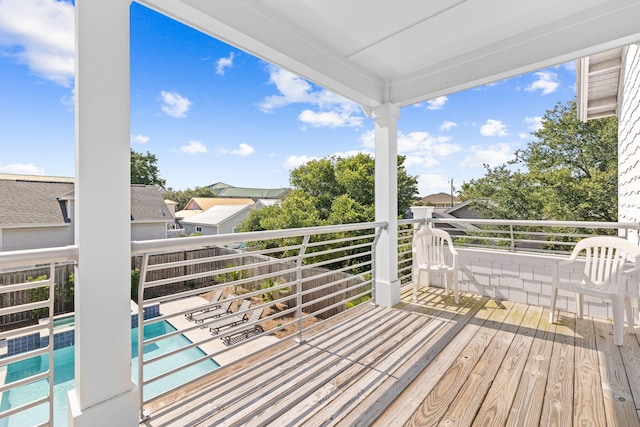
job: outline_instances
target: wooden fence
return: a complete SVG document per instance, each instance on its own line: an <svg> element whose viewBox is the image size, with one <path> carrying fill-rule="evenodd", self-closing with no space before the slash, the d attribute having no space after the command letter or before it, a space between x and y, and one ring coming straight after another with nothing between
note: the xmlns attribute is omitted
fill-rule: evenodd
<svg viewBox="0 0 640 427"><path fill-rule="evenodd" d="M148 289L145 298L150 298L180 292L184 290L207 286L214 282L219 283L221 279L216 271L224 268L237 267L245 272L247 278L268 275L274 277L274 282L296 282L296 272L278 274L278 272L296 268L295 262L283 261L267 265L251 266L255 264L274 260L274 258L228 248L215 247L210 248L150 256L150 265L162 263L211 258L211 261L190 264L183 266L147 272L147 281L184 276L193 274L210 272L211 276L189 281L180 281ZM303 291L320 288L303 296L303 305L312 302L304 311L311 313L322 310L364 290L361 285L363 281L360 277L341 272L324 275L330 271L322 268L306 267L302 271L303 283ZM74 264L62 264L56 266L55 273L54 315L73 311L73 281L71 277L74 272ZM0 274L0 286L25 282L29 279L48 275L48 268L44 267ZM27 291L19 291L1 295L0 308L8 307L33 302L36 295ZM33 320L35 313L28 311L0 317L1 326L5 328L15 323ZM317 317L326 318L345 310L343 304L320 313ZM260 280L246 282L243 287L250 290L258 290L262 284ZM140 269L141 257L132 257L131 266L132 270ZM215 258L227 255L238 255L230 259L219 260ZM291 307L295 306L296 299L292 297L286 303ZM292 284L290 294L294 296L297 290ZM330 295L345 290L344 294ZM323 286L332 283L336 284L323 288ZM48 312L42 316L48 317Z"/></svg>
<svg viewBox="0 0 640 427"><path fill-rule="evenodd" d="M74 263L56 265L55 270L54 311L54 315L73 311L74 287L72 276L74 272ZM4 273L0 273L0 285L9 285L23 283L41 276L49 277L49 266L43 267ZM40 292L18 291L0 295L0 308L4 308L28 303L44 299L47 297L46 293ZM0 316L0 324L3 329L9 325L34 319L36 314L31 311L27 311L8 315ZM48 317L48 312L42 317Z"/></svg>

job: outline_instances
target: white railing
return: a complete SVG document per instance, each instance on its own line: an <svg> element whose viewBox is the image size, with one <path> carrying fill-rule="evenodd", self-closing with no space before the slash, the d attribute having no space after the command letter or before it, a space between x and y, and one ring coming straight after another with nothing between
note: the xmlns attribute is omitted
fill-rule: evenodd
<svg viewBox="0 0 640 427"><path fill-rule="evenodd" d="M144 405L167 394L185 383L177 383L150 397L145 391L149 385L171 376L176 376L190 368L229 353L234 348L259 340L277 343L274 334L292 333L298 341L304 340L304 334L338 313L349 310L368 300L375 302L375 252L377 240L386 223L357 224L207 236L179 239L132 242L132 255L140 257L140 279L138 289L139 320L138 337L138 384L140 389L141 415L144 419ZM220 302L210 302L197 296L214 293L222 289L229 298L223 300L237 307L245 299L253 302L248 309L215 317L208 317ZM150 365L197 348L203 352L184 363L176 364L152 377L145 372ZM190 342L161 355L146 357L144 348L179 335L186 336ZM163 321L180 325L176 330L157 337L144 338L145 328ZM159 304L161 315L144 320L144 312ZM247 318L264 310L261 320L229 322L237 316ZM186 318L192 313L202 313L209 310L200 323ZM244 250L227 249L223 246L243 243ZM272 312L271 307L278 307L278 311ZM248 350L240 353L247 356Z"/></svg>
<svg viewBox="0 0 640 427"><path fill-rule="evenodd" d="M503 250L515 252L561 253L569 253L578 241L583 238L600 234L610 234L628 237L630 231L635 231L636 235L640 228L640 223L609 222L559 221L513 220L460 219L426 219L433 226L446 230L451 235L456 246Z"/></svg>
<svg viewBox="0 0 640 427"><path fill-rule="evenodd" d="M48 268L48 273L45 279L37 280L27 280L23 282L10 284L0 284L0 298L10 298L13 294L34 291L38 297L0 308L0 317L36 310L47 310L49 321L43 324L35 324L0 332L0 343L4 343L8 352L8 340L28 340L30 335L35 335L37 345L32 343L26 351L2 354L0 358L0 370L7 372L9 365L37 357L46 356L48 360L48 369L8 383L0 381L0 396L18 388L44 380L48 381L48 393L43 396L33 395L31 399L16 406L0 412L0 424L10 417L17 416L38 406L48 404L48 418L37 425L42 426L53 424L54 351L53 323L54 303L55 269L56 263L76 262L78 253L75 246L60 248L31 250L0 253L0 266L2 270L10 269L14 272L31 269L35 266ZM44 337L48 337L46 346L40 346Z"/></svg>

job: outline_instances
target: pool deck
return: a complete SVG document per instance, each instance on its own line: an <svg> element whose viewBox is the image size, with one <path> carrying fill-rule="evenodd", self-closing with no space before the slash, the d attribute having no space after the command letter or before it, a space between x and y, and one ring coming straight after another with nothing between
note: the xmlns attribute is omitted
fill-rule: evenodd
<svg viewBox="0 0 640 427"><path fill-rule="evenodd" d="M579 319L572 313L561 312L557 324L548 324L548 309L468 294L464 294L459 305L441 290L431 288L414 303L405 292L402 303L392 308L376 307L365 304L345 314L336 316L335 323L317 329L300 344L290 339L236 363L222 368L147 405L151 418L142 424L146 427L185 425L196 426L226 425L231 426L357 426L464 426L479 425L510 426L549 425L640 426L640 346L637 334L625 334L625 346L614 346L611 321L586 317Z"/></svg>
<svg viewBox="0 0 640 427"><path fill-rule="evenodd" d="M229 364L249 354L263 349L281 340L272 336L265 336L254 340L249 341L244 344L229 349L221 340L213 340L203 344L199 344L198 347L208 354L215 354L214 359L219 365L224 366ZM197 307L207 303L205 299L198 296L194 296L166 303L160 305L160 312L164 315L175 313ZM204 327L188 331L182 333L193 342L200 342L209 338L212 336L208 327ZM187 320L183 315L178 315L166 320L178 330L184 330L195 325L192 321Z"/></svg>

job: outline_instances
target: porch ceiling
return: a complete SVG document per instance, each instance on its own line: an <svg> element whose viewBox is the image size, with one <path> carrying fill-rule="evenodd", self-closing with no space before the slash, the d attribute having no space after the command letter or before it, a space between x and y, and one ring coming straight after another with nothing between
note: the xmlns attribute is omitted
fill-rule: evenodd
<svg viewBox="0 0 640 427"><path fill-rule="evenodd" d="M389 102L403 106L585 56L640 40L640 0L540 0L533 2L515 2L508 0L444 0L437 2L413 0L391 3L385 0L249 0L239 1L217 0L139 0L144 4L230 44L295 73L357 102L367 109Z"/></svg>

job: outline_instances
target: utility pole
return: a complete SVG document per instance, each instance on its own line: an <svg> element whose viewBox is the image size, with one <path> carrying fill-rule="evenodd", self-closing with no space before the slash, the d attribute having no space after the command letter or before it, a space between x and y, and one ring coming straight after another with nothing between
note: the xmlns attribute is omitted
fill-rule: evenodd
<svg viewBox="0 0 640 427"><path fill-rule="evenodd" d="M451 203L451 207L455 206L454 205L454 193L453 176L450 180L450 187Z"/></svg>

